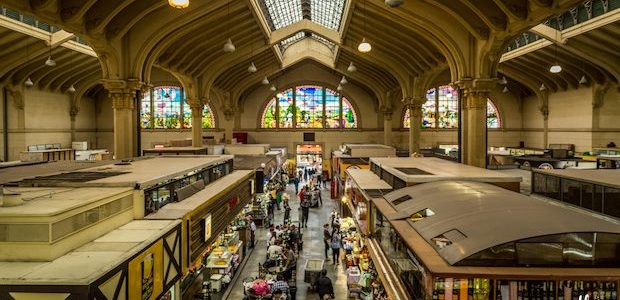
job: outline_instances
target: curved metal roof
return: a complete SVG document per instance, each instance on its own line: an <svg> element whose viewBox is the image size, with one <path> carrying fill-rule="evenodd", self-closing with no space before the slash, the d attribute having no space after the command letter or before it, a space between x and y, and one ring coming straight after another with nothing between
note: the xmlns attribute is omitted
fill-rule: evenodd
<svg viewBox="0 0 620 300"><path fill-rule="evenodd" d="M494 246L513 241L540 236L577 232L603 232L620 234L620 221L597 215L586 210L550 200L536 198L508 191L493 185L479 182L445 181L421 184L394 191L383 197L394 206L397 212L385 216L390 220L404 219L419 211L430 208L435 214L418 221L409 223L425 240L435 248L442 258L452 265L478 252ZM442 235L448 237L452 243L440 249L436 245L433 239ZM394 201L407 196L413 199L404 201L394 205Z"/></svg>

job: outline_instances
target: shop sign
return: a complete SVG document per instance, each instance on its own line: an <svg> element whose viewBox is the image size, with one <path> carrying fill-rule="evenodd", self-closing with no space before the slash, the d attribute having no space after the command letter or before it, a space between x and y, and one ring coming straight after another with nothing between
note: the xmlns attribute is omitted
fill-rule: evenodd
<svg viewBox="0 0 620 300"><path fill-rule="evenodd" d="M204 218L204 240L205 242L208 241L212 234L212 221L211 214L207 214Z"/></svg>
<svg viewBox="0 0 620 300"><path fill-rule="evenodd" d="M162 240L157 242L130 261L128 266L129 292L129 299L154 300L156 296L162 293L163 287L163 244Z"/></svg>
<svg viewBox="0 0 620 300"><path fill-rule="evenodd" d="M228 211L231 211L239 202L239 197L235 197L230 200L229 199L228 206Z"/></svg>

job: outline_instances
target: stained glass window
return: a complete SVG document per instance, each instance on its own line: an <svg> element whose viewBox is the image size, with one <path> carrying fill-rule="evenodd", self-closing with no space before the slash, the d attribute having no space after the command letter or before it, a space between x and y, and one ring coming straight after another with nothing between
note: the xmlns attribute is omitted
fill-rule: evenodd
<svg viewBox="0 0 620 300"><path fill-rule="evenodd" d="M342 98L342 103L343 119L342 124L343 124L342 128L357 128L357 117L353 107L347 98L343 97Z"/></svg>
<svg viewBox="0 0 620 300"><path fill-rule="evenodd" d="M325 102L326 124L326 128L340 128L340 114L341 110L340 105L340 98L336 91L326 88L325 95Z"/></svg>
<svg viewBox="0 0 620 300"><path fill-rule="evenodd" d="M358 128L358 119L354 107L350 101L333 90L322 86L312 85L301 85L280 92L273 98L268 101L261 116L260 125L261 128L306 128L310 129L329 128L335 129L340 128Z"/></svg>
<svg viewBox="0 0 620 300"><path fill-rule="evenodd" d="M438 100L437 104L438 108L438 128L458 128L458 91L451 87L446 85L438 87Z"/></svg>
<svg viewBox="0 0 620 300"><path fill-rule="evenodd" d="M487 128L500 128L501 126L500 117L497 109L493 102L489 99L488 98L487 105Z"/></svg>
<svg viewBox="0 0 620 300"><path fill-rule="evenodd" d="M151 94L150 90L146 92L142 95L141 103L140 122L140 124L141 128L148 129L153 128L152 115L153 114L152 107L151 98Z"/></svg>
<svg viewBox="0 0 620 300"><path fill-rule="evenodd" d="M185 95L182 89L176 86L157 86L143 94L141 100L140 123L141 128L148 129L192 128L192 121L191 109L185 100ZM215 128L215 119L212 109L206 104L203 110L202 128Z"/></svg>
<svg viewBox="0 0 620 300"><path fill-rule="evenodd" d="M288 89L277 94L276 98L278 99L278 117L279 121L278 126L280 128L293 128L293 124L294 108L293 101L294 97L293 93L293 89Z"/></svg>
<svg viewBox="0 0 620 300"><path fill-rule="evenodd" d="M173 86L160 86L154 88L153 92L154 98L153 105L154 103L154 128L181 128L181 92L179 87Z"/></svg>
<svg viewBox="0 0 620 300"><path fill-rule="evenodd" d="M213 111L209 105L207 104L206 103L203 109L202 120L202 128L206 129L211 128L215 128L215 117Z"/></svg>
<svg viewBox="0 0 620 300"><path fill-rule="evenodd" d="M435 116L439 111L439 128L458 128L458 98L457 91L448 86L443 86L436 89L434 88L427 91L427 101L422 107L422 128L434 128L437 126ZM491 99L487 99L487 128L501 128L501 119L497 109ZM411 116L408 107L403 115L403 128L410 128ZM439 95L435 92L439 90ZM439 103L438 107L435 103Z"/></svg>
<svg viewBox="0 0 620 300"><path fill-rule="evenodd" d="M323 96L324 92L323 87L307 85L309 86L300 86L296 88L296 96L295 100L296 106L296 128L323 128Z"/></svg>
<svg viewBox="0 0 620 300"><path fill-rule="evenodd" d="M276 98L272 98L267 104L265 109L263 112L261 122L261 127L264 128L276 128Z"/></svg>
<svg viewBox="0 0 620 300"><path fill-rule="evenodd" d="M437 115L436 108L436 89L434 88L427 91L426 97L427 101L422 105L422 128L432 128L436 126L436 113Z"/></svg>

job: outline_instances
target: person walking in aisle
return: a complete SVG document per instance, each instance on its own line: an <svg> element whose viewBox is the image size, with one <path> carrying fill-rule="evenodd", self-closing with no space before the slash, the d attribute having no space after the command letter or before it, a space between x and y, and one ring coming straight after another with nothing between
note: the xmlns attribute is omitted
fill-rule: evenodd
<svg viewBox="0 0 620 300"><path fill-rule="evenodd" d="M316 280L315 286L317 287L317 291L319 296L319 300L330 299L334 299L334 292L333 285L331 279L327 277L327 271L326 269L322 269L320 273L320 277Z"/></svg>
<svg viewBox="0 0 620 300"><path fill-rule="evenodd" d="M328 252L331 247L331 242L330 244L331 239L331 235L329 231L329 224L324 224L323 228L324 228L323 234L324 238L324 243L325 251L324 249L325 259L327 261L329 261Z"/></svg>
<svg viewBox="0 0 620 300"><path fill-rule="evenodd" d="M333 264L339 264L339 258L340 250L342 243L342 238L339 232L339 228L338 227L334 227L331 236L331 246L332 250Z"/></svg>
<svg viewBox="0 0 620 300"><path fill-rule="evenodd" d="M304 197L304 198L300 204L301 208L302 215L301 222L300 221L301 225L302 228L306 227L307 229L307 225L309 213L309 208L311 207L311 203L308 197Z"/></svg>
<svg viewBox="0 0 620 300"><path fill-rule="evenodd" d="M253 217L249 216L249 226L251 235L250 236L251 243L250 247L253 248L254 248L255 244L255 240L256 228L257 230L256 225L253 219Z"/></svg>
<svg viewBox="0 0 620 300"><path fill-rule="evenodd" d="M299 176L295 176L293 180L294 185L295 189L295 193L298 194L299 192L299 183L300 181Z"/></svg>

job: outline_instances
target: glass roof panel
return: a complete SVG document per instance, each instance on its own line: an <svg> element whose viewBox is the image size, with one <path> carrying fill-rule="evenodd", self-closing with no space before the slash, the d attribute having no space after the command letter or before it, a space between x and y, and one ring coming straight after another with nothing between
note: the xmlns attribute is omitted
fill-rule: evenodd
<svg viewBox="0 0 620 300"><path fill-rule="evenodd" d="M346 0L313 0L311 3L311 20L330 29L337 31L340 29L341 21Z"/></svg>
<svg viewBox="0 0 620 300"><path fill-rule="evenodd" d="M303 19L307 19L330 29L337 31L340 29L341 22L344 8L347 0L260 0L260 5L272 31L276 30L299 21Z"/></svg>
<svg viewBox="0 0 620 300"><path fill-rule="evenodd" d="M272 31L276 30L291 24L302 20L302 0L264 0L260 1L261 7L266 18L270 26Z"/></svg>

